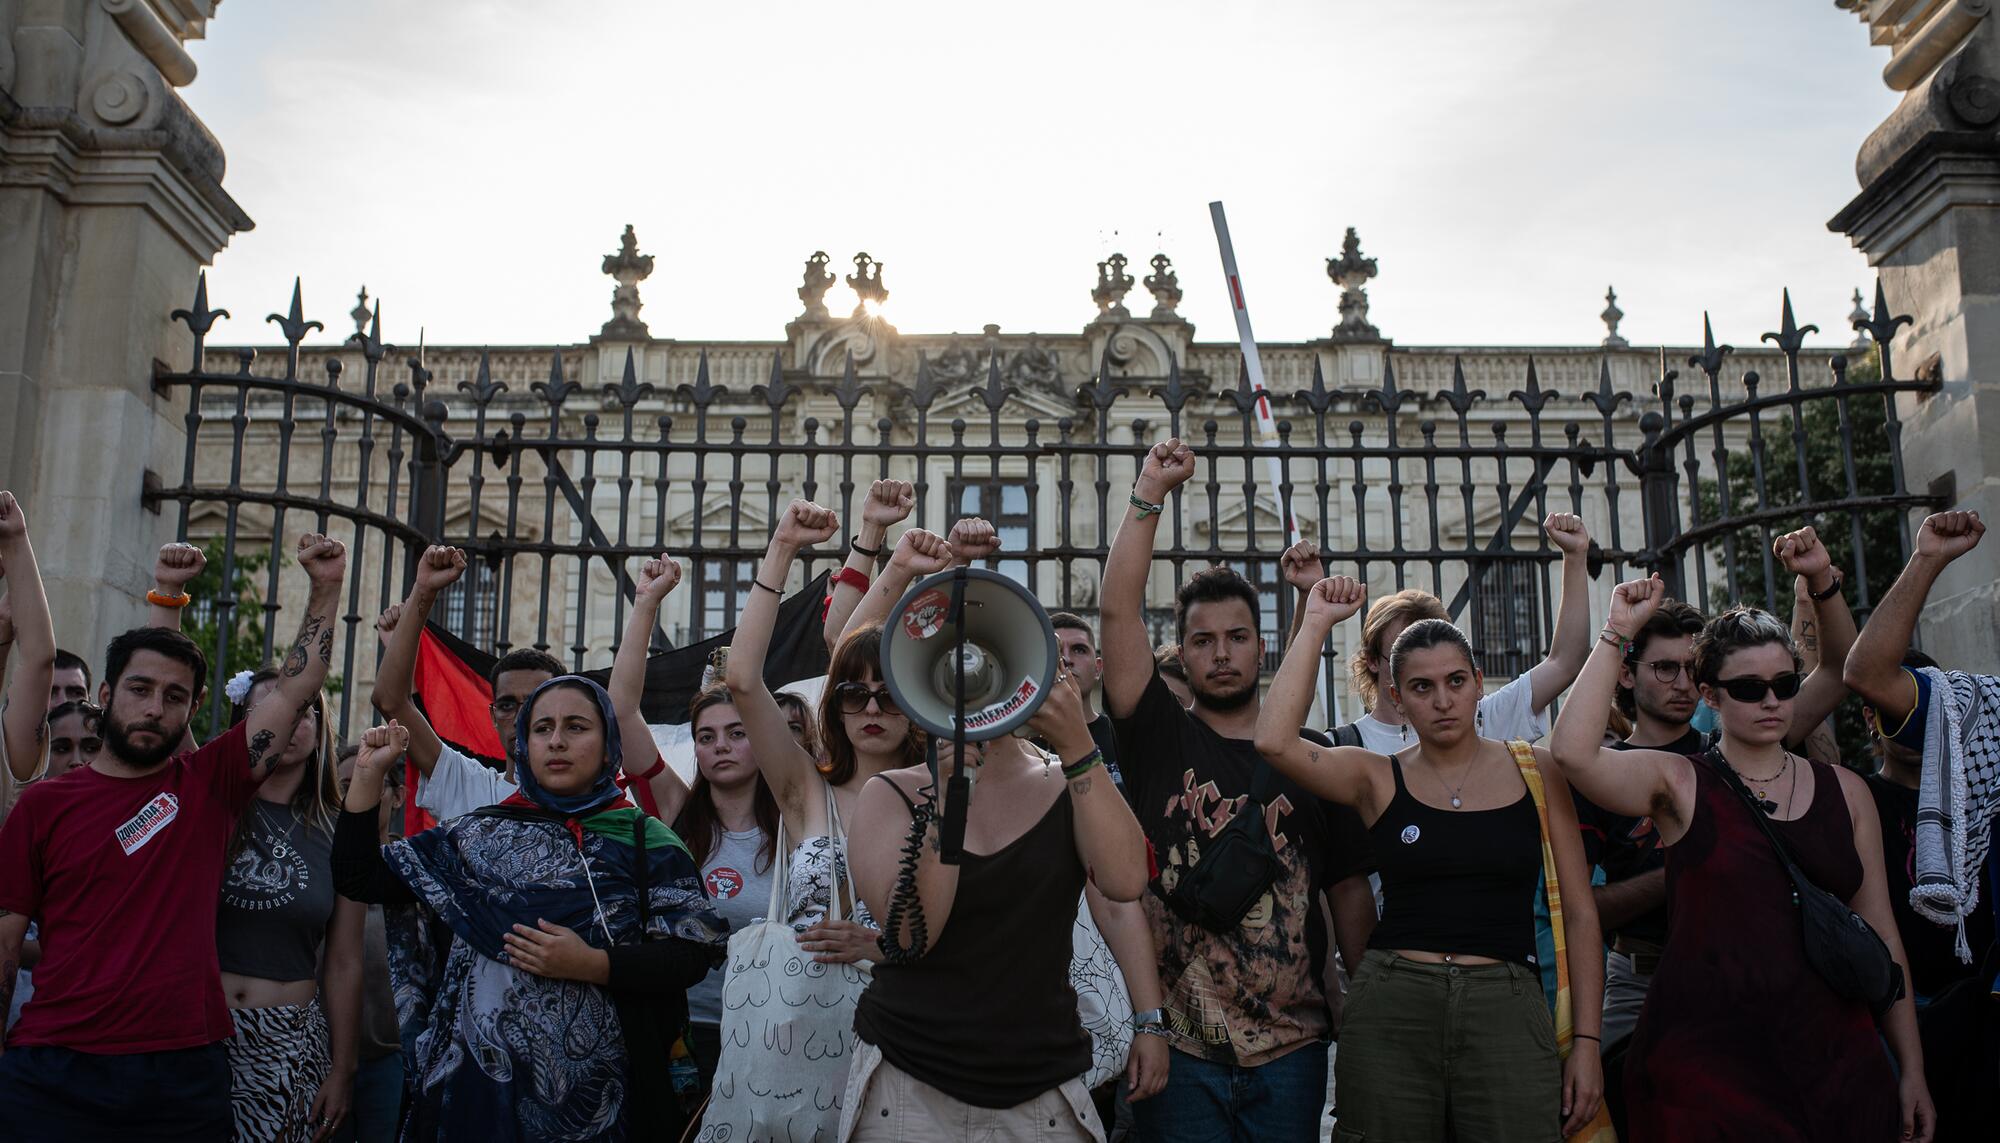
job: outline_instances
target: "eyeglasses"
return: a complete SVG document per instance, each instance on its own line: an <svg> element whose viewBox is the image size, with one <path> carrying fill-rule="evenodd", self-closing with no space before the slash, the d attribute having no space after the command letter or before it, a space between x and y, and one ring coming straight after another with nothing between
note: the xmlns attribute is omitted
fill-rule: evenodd
<svg viewBox="0 0 2000 1143"><path fill-rule="evenodd" d="M896 714L899 710L888 687L884 685L872 688L862 682L847 682L836 685L833 693L843 713L852 714L863 713L872 698L881 712Z"/></svg>
<svg viewBox="0 0 2000 1143"><path fill-rule="evenodd" d="M509 696L494 700L491 704L491 710L495 713L504 717L514 716L523 705L520 699Z"/></svg>
<svg viewBox="0 0 2000 1143"><path fill-rule="evenodd" d="M1751 677L1718 680L1717 685L1736 701L1747 703L1761 702L1768 691L1781 701L1789 700L1795 697L1801 687L1803 679L1800 674L1792 672L1767 680Z"/></svg>
<svg viewBox="0 0 2000 1143"><path fill-rule="evenodd" d="M1636 664L1650 668L1657 681L1664 684L1670 684L1676 681L1683 672L1693 679L1693 664L1689 661L1662 659Z"/></svg>

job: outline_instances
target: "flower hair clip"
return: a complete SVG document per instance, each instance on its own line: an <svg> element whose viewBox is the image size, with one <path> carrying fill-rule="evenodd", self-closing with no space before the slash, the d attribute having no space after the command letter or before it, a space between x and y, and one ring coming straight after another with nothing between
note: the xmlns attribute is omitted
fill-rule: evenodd
<svg viewBox="0 0 2000 1143"><path fill-rule="evenodd" d="M246 669L235 674L224 686L225 694L233 704L239 707L243 706L250 690L254 672Z"/></svg>

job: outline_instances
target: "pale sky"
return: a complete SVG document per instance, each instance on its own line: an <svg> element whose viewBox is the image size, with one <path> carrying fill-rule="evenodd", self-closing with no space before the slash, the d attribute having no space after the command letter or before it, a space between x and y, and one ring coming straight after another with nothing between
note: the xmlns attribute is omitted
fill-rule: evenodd
<svg viewBox="0 0 2000 1143"><path fill-rule="evenodd" d="M1615 283L1633 344L1695 341L1706 308L1721 339L1747 345L1775 326L1781 286L1828 343L1845 343L1851 290L1873 286L1864 258L1824 223L1855 194L1856 147L1896 104L1862 24L1828 0L1516 0L1069 3L670 3L635 0L232 0L191 48L201 75L183 94L228 152L226 187L258 223L217 256L210 298L239 316L217 328L217 341L276 341L260 315L283 307L294 275L303 276L308 313L344 337L357 286L384 300L385 338L413 345L421 323L433 345L581 342L608 319L611 282L598 268L628 222L657 264L641 292L655 337L776 340L800 308L795 292L806 255L825 249L843 274L858 249L885 261L889 319L906 333L1077 330L1094 317L1095 262L1121 249L1140 278L1156 249L1173 257L1200 340L1234 340L1206 203L1224 200L1260 341L1324 337L1339 316L1324 264L1351 225L1382 270L1370 289L1374 322L1401 345L1596 344L1605 285ZM842 284L827 299L837 315L853 307Z"/></svg>

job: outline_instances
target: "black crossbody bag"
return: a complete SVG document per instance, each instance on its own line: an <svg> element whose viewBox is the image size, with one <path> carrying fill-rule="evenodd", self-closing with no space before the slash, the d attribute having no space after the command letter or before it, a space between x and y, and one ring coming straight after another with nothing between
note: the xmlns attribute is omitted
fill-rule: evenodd
<svg viewBox="0 0 2000 1143"><path fill-rule="evenodd" d="M1171 894L1162 890L1156 881L1153 888L1176 916L1215 933L1232 933L1279 877L1281 866L1265 823L1264 804L1269 795L1273 770L1261 759L1255 764L1250 800L1217 835L1202 844L1200 859L1180 876Z"/></svg>
<svg viewBox="0 0 2000 1143"><path fill-rule="evenodd" d="M1718 749L1708 751L1712 764L1735 791L1779 856L1793 887L1793 902L1799 908L1806 959L1838 996L1866 1002L1878 1021L1905 993L1904 975L1883 941L1866 920L1836 896L1812 883L1795 864L1789 848L1771 826L1768 816Z"/></svg>

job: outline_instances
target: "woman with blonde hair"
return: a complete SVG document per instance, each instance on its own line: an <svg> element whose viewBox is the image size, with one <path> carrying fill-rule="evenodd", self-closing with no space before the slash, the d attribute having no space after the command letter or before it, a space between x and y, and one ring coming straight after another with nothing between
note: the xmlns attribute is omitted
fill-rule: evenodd
<svg viewBox="0 0 2000 1143"><path fill-rule="evenodd" d="M323 691L301 712L268 777L238 821L221 890L216 937L223 991L238 1033L228 1041L232 1114L239 1139L303 1141L329 1137L348 1116L358 1058L365 906L336 893L331 852L341 801L335 746ZM239 672L225 687L233 707L232 726L277 693L278 671Z"/></svg>

